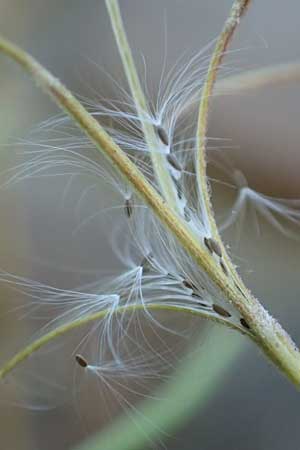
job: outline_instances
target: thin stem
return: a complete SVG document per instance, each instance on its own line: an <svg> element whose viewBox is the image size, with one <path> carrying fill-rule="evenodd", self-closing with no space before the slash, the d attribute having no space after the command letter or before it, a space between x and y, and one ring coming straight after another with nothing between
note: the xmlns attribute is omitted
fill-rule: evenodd
<svg viewBox="0 0 300 450"><path fill-rule="evenodd" d="M219 243L226 266L235 283L243 292L247 298L251 298L251 294L242 281L230 259L221 238L215 219L210 197L210 193L206 174L207 170L206 153L206 139L208 128L208 120L210 103L217 76L218 70L222 61L225 52L239 23L241 18L250 2L250 0L234 0L229 15L217 40L209 65L205 81L202 89L198 116L197 139L196 172L200 195L201 209L205 210L210 227L210 231L215 240ZM237 303L233 301L239 309L239 300Z"/></svg>
<svg viewBox="0 0 300 450"><path fill-rule="evenodd" d="M26 360L34 353L55 339L56 339L73 330L88 324L89 323L103 319L110 313L110 309L105 309L68 323L60 326L45 334L26 347L16 354L1 367L0 372L0 380L2 379L17 366ZM225 320L221 317L213 316L208 312L200 310L191 309L187 307L181 307L174 305L152 304L146 306L148 310L154 310L172 311L184 313L188 313L192 315L199 316L206 319L210 319L216 322L238 331L244 334L241 328L236 325ZM126 305L117 307L114 312L116 314L121 314L125 312L134 312L145 309L144 305L138 304L134 304L132 305Z"/></svg>
<svg viewBox="0 0 300 450"><path fill-rule="evenodd" d="M210 198L206 174L206 139L208 128L208 119L210 103L217 75L218 70L222 61L224 54L239 23L241 17L249 4L250 0L235 0L232 6L228 17L218 38L210 61L206 77L201 93L201 98L199 107L197 137L197 146L196 167L197 179L201 196L202 206L208 215L212 234L221 244L221 240L215 220Z"/></svg>
<svg viewBox="0 0 300 450"><path fill-rule="evenodd" d="M219 93L225 93L234 94L251 90L274 86L285 83L300 81L300 62L291 62L282 64L274 65L255 70L246 71L236 75L230 76L216 82L215 90Z"/></svg>
<svg viewBox="0 0 300 450"><path fill-rule="evenodd" d="M171 209L138 169L98 123L72 94L66 89L64 85L29 55L21 49L7 40L0 37L0 50L8 56L20 64L55 101L75 122L78 126L91 140L100 151L109 159L112 164L133 187L137 193L153 211L170 232L174 235L185 250L220 289L226 299L236 307L251 329L252 335L258 345L265 353L295 384L300 385L300 353L288 335L255 298L250 295L244 286L242 292L237 284L237 274L233 276L222 271L213 256L203 247L182 218Z"/></svg>
<svg viewBox="0 0 300 450"><path fill-rule="evenodd" d="M159 146L157 133L155 133L154 128L149 120L150 114L148 105L140 83L139 77L137 72L131 50L124 27L118 2L118 0L106 0L106 4L117 44L127 79L136 107L138 116L141 123L146 143L151 153L151 158L158 183L164 197L171 207L176 211L178 210L176 189L166 165L167 163L165 155L159 152Z"/></svg>

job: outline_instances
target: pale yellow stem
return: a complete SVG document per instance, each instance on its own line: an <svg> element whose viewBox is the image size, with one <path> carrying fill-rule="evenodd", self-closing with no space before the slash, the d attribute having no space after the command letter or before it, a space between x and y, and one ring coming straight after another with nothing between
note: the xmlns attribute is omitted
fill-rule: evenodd
<svg viewBox="0 0 300 450"><path fill-rule="evenodd" d="M142 89L131 51L123 24L118 2L117 0L105 0L111 21L118 48L120 54L127 79L135 104L142 127L146 143L150 152L154 170L160 188L164 197L168 203L175 211L179 212L177 202L177 192L169 172L165 155L158 151L161 144L158 136L154 129L153 125L149 119L150 115L149 107Z"/></svg>
<svg viewBox="0 0 300 450"><path fill-rule="evenodd" d="M227 77L216 82L215 91L219 94L237 94L246 91L260 89L264 87L270 87L288 83L299 82L300 80L300 62L291 62L289 63L279 64L259 69L246 71L238 74Z"/></svg>

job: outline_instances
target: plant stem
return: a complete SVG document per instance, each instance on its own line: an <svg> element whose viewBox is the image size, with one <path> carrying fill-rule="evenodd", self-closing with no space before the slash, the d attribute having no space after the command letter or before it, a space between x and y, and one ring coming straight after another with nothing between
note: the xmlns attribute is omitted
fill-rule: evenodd
<svg viewBox="0 0 300 450"><path fill-rule="evenodd" d="M53 340L58 338L71 331L92 322L100 320L110 313L109 309L96 312L60 326L43 335L16 354L1 367L0 372L0 380L2 379L18 365L30 357L34 353L49 343ZM208 312L200 310L190 309L187 307L180 307L173 305L151 304L146 306L150 310L154 310L173 311L183 313L187 313L217 322L243 333L243 330L234 324L224 320L225 319L210 315ZM113 313L117 314L121 314L125 312L133 312L141 310L144 310L144 305L138 304L131 305L118 306Z"/></svg>
<svg viewBox="0 0 300 450"><path fill-rule="evenodd" d="M163 195L167 202L178 213L176 189L166 166L166 157L159 151L157 134L155 132L152 124L149 119L150 117L149 108L141 86L133 58L124 27L119 7L118 0L106 0L106 4L117 44L127 79L136 107L138 116L141 123L146 143L151 153L151 157L155 174Z"/></svg>
<svg viewBox="0 0 300 450"><path fill-rule="evenodd" d="M197 137L196 173L203 204L202 208L207 212L213 236L221 243L221 240L215 220L210 198L206 173L206 139L208 128L208 119L210 103L218 71L225 52L243 13L251 0L235 0L232 5L229 15L218 38L210 61L206 77L201 93L198 118ZM224 246L222 246L224 251Z"/></svg>
<svg viewBox="0 0 300 450"><path fill-rule="evenodd" d="M282 64L274 65L255 70L246 71L239 74L227 77L216 82L215 90L219 93L233 94L256 89L260 89L264 87L269 87L280 84L298 81L300 81L300 62L291 62Z"/></svg>

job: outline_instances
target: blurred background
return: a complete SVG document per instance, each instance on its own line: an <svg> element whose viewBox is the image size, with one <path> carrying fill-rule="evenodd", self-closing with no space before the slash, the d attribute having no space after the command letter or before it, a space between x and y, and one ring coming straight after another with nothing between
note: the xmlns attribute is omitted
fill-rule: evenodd
<svg viewBox="0 0 300 450"><path fill-rule="evenodd" d="M198 375L210 379L214 361L222 360L224 351L242 341L240 351L211 391L204 405L194 406L173 429L162 435L159 443L147 442L140 448L195 449L211 450L242 449L295 449L300 436L298 421L300 410L300 395L265 359L246 339L226 329L220 330L218 343L210 339L211 325L200 322L191 324L189 318L183 318L179 326L203 329L200 350L211 357ZM99 219L91 222L74 236L70 231L77 225L76 202L86 184L84 179L71 188L63 205L61 200L67 181L64 177L27 180L0 191L0 208L2 222L0 264L1 270L61 288L71 288L95 279L98 270L114 268L115 261L106 239L108 224ZM122 82L122 69L103 0L1 0L0 32L25 48L57 76L74 92L93 100L99 95L110 96L113 87L104 71ZM299 155L299 115L300 93L296 82L248 93L218 96L214 99L210 125L210 136L221 138L233 148L227 151L238 168L245 173L251 186L266 194L292 198L300 198ZM231 0L153 0L149 2L137 0L119 0L129 39L137 60L141 62L141 54L146 57L147 77L155 85L159 80L163 64L165 34L167 38L167 64L170 68L184 52L196 52L216 37L230 8ZM109 397L108 404L92 394L69 395L67 401L57 401L54 408L23 408L31 405L31 400L23 401L24 393L13 380L8 380L0 407L1 446L15 450L69 449L93 432L112 424L122 409ZM300 244L296 241L288 240L262 221L259 236L251 220L247 220L238 241L234 229L224 236L231 248L246 284L292 335L296 342L300 343L299 268ZM299 3L295 1L263 0L253 4L240 26L226 61L227 67L236 72L299 59ZM57 108L14 63L1 56L0 84L1 172L5 181L8 170L25 159L19 140L28 137L37 124L58 113ZM18 294L5 282L1 288L1 362L17 351L31 334L31 326L26 320L16 321L10 312ZM82 214L88 214L111 201L109 190L102 186L96 192L86 198ZM48 381L57 370L56 364L45 359L31 362ZM219 187L215 190L214 201L219 212L230 199L228 191ZM69 369L58 376L70 378L70 385L74 385L74 368L69 361ZM31 381L30 397L35 395L35 382ZM154 392L157 382L149 390Z"/></svg>

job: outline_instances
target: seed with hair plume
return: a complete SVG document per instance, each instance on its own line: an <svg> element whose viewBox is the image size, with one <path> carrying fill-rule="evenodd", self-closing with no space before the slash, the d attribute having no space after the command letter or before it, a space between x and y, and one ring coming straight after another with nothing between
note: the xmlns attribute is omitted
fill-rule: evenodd
<svg viewBox="0 0 300 450"><path fill-rule="evenodd" d="M161 141L165 146L169 146L169 139L167 133L163 127L161 126L157 126L156 129L158 135Z"/></svg>
<svg viewBox="0 0 300 450"><path fill-rule="evenodd" d="M83 368L86 368L88 366L88 362L87 361L82 355L78 354L75 357L75 359L79 365L80 366Z"/></svg>
<svg viewBox="0 0 300 450"><path fill-rule="evenodd" d="M205 237L204 239L204 243L211 253L215 253L217 256L222 257L222 251L220 246L218 242L214 239Z"/></svg>
<svg viewBox="0 0 300 450"><path fill-rule="evenodd" d="M167 156L167 160L172 167L176 170L180 172L184 169L183 168L174 154L168 154Z"/></svg>
<svg viewBox="0 0 300 450"><path fill-rule="evenodd" d="M126 216L129 218L132 216L133 210L133 203L132 199L126 199L124 208Z"/></svg>
<svg viewBox="0 0 300 450"><path fill-rule="evenodd" d="M213 304L212 307L214 311L218 314L223 317L227 317L225 318L231 317L231 314L229 312L219 305L215 304Z"/></svg>

